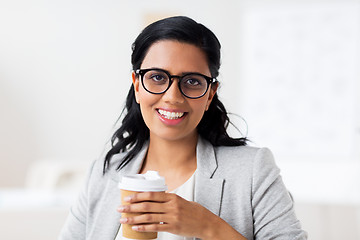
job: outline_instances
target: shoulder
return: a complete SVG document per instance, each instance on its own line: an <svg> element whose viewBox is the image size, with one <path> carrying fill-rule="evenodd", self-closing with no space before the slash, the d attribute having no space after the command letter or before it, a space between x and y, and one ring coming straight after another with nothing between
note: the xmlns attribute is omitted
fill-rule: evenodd
<svg viewBox="0 0 360 240"><path fill-rule="evenodd" d="M116 181L118 180L118 169L117 169L120 163L124 156L123 152L120 154L115 154L112 158L108 167L104 173L104 159L100 158L94 161L93 162L89 169L88 173L87 184L88 191L93 193L98 192L102 192L104 189L105 185L107 185L109 180Z"/></svg>
<svg viewBox="0 0 360 240"><path fill-rule="evenodd" d="M104 158L99 159L94 163L90 173L89 180L89 184L94 186L95 188L99 188L100 192L102 189L102 185L107 184L108 181L117 182L119 181L122 175L132 173L138 173L148 148L148 143L145 143L140 151L136 153L136 155L126 164L120 168L119 167L124 160L128 153L128 151L118 153L112 156L108 166L104 170Z"/></svg>
<svg viewBox="0 0 360 240"><path fill-rule="evenodd" d="M264 161L269 163L273 162L273 155L271 151L267 148L263 148L247 146L216 146L218 147L214 147L214 149L218 163L229 162L243 162L252 163L252 164Z"/></svg>
<svg viewBox="0 0 360 240"><path fill-rule="evenodd" d="M261 148L248 146L215 146L214 149L218 157L229 157L230 159L235 158L240 158L238 157L247 158L253 158Z"/></svg>
<svg viewBox="0 0 360 240"><path fill-rule="evenodd" d="M272 152L267 148L262 148L247 146L236 146L232 147L224 146L214 147L214 150L218 166L218 170L224 173L228 173L236 176L239 172L244 173L246 172L249 177L255 176L259 177L270 172L274 172L275 174L279 172L278 167L276 166Z"/></svg>

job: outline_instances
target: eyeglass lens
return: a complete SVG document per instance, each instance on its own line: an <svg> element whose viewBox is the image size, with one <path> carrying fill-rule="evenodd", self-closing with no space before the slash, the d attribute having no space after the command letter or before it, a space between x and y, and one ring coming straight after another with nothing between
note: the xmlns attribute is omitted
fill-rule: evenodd
<svg viewBox="0 0 360 240"><path fill-rule="evenodd" d="M206 92L208 87L208 83L206 79L202 76L198 74L187 74L179 78L180 84L179 83L180 89L183 94L188 97L195 98L202 96ZM165 72L160 70L151 70L146 72L143 76L143 85L148 91L156 94L165 92L170 86L170 79L169 75Z"/></svg>

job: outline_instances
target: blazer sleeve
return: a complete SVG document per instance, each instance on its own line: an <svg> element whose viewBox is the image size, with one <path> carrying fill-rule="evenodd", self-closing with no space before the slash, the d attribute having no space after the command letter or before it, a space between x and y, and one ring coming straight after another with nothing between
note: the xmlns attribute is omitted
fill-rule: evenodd
<svg viewBox="0 0 360 240"><path fill-rule="evenodd" d="M79 240L86 239L86 225L87 219L88 199L88 195L89 183L93 170L96 161L94 161L87 175L87 179L80 193L76 202L71 208L64 225L57 240L72 240L74 239Z"/></svg>
<svg viewBox="0 0 360 240"><path fill-rule="evenodd" d="M254 235L255 239L263 239L290 240L307 239L307 234L301 228L300 222L296 218L292 199L284 184L280 175L280 170L275 164L272 153L266 148L261 148L257 153L253 163L252 180L252 201L254 225Z"/></svg>

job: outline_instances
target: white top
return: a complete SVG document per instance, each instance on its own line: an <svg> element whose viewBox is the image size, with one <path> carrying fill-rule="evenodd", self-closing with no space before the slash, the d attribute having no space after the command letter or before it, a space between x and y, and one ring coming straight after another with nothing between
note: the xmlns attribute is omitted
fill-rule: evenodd
<svg viewBox="0 0 360 240"><path fill-rule="evenodd" d="M170 192L174 193L188 201L194 201L194 197L195 177L195 172L185 183L176 189ZM185 237L173 234L166 232L158 232L158 238L155 240L192 240L195 238L191 237ZM128 240L128 239L121 236L123 234L117 234L117 236L115 240ZM122 228L121 226L119 232L117 233L122 233Z"/></svg>

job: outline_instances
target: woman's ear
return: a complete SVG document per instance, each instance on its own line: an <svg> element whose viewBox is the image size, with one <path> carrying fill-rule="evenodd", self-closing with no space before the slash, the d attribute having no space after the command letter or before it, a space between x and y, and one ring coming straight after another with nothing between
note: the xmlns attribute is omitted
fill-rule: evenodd
<svg viewBox="0 0 360 240"><path fill-rule="evenodd" d="M208 97L207 105L206 106L206 110L205 108L206 112L208 110L214 96L218 88L219 84L219 82L214 82L216 83L211 84L209 91L210 93Z"/></svg>
<svg viewBox="0 0 360 240"><path fill-rule="evenodd" d="M140 102L139 97L139 80L134 71L132 73L132 80L134 88L135 93L135 97L136 101L139 105Z"/></svg>

